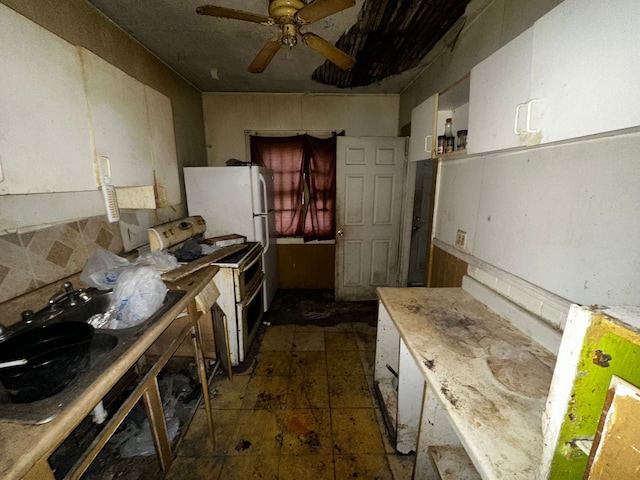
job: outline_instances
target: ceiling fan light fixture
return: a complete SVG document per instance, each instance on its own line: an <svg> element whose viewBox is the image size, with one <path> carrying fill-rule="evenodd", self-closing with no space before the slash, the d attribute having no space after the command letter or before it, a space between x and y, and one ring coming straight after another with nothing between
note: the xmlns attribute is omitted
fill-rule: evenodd
<svg viewBox="0 0 640 480"><path fill-rule="evenodd" d="M297 43L297 28L294 24L290 23L282 24L282 30L281 43L286 46L291 47L295 46Z"/></svg>
<svg viewBox="0 0 640 480"><path fill-rule="evenodd" d="M357 0L269 0L269 17L252 13L217 6L207 5L197 7L196 11L199 15L203 15L247 21L260 24L278 26L281 30L280 35L272 38L265 44L249 66L248 71L252 73L262 73L278 51L283 45L291 48L298 44L299 28L354 6ZM308 32L301 35L302 41L307 45L343 70L351 70L355 64L355 60L337 47L313 33Z"/></svg>

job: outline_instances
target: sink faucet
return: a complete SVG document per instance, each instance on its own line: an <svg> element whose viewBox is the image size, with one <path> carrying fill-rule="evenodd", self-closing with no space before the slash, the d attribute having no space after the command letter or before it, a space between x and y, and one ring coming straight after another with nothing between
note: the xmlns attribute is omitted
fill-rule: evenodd
<svg viewBox="0 0 640 480"><path fill-rule="evenodd" d="M51 309L56 309L59 302L65 299L69 299L69 306L74 306L78 304L79 300L88 301L89 298L83 289L75 290L71 282L65 282L62 287L62 290L57 293L50 298L48 304Z"/></svg>

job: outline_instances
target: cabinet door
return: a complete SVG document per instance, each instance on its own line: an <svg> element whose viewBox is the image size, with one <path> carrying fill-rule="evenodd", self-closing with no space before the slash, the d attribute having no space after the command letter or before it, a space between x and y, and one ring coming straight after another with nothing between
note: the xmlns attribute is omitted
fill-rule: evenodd
<svg viewBox="0 0 640 480"><path fill-rule="evenodd" d="M535 138L526 133L526 103L530 98L531 63L533 40L533 28L530 28L476 66L471 71L469 111L469 121L467 151L471 154L510 148L537 143Z"/></svg>
<svg viewBox="0 0 640 480"><path fill-rule="evenodd" d="M435 110L436 94L417 106L412 110L411 123L411 133L409 149L409 161L419 161L432 158L433 142L433 135L435 116Z"/></svg>
<svg viewBox="0 0 640 480"><path fill-rule="evenodd" d="M89 108L93 131L96 161L105 156L109 159L111 170L111 183L118 187L154 185L152 159L148 137L148 126L144 85L86 49L81 49Z"/></svg>
<svg viewBox="0 0 640 480"><path fill-rule="evenodd" d="M90 137L81 63L75 47L0 3L0 194L19 194L95 190L97 186L93 170Z"/></svg>
<svg viewBox="0 0 640 480"><path fill-rule="evenodd" d="M640 70L640 58L637 51L640 40L640 2L636 0L619 0L615 2L603 2L599 0L566 0L534 24L532 98L539 98L543 101L532 109L542 120L541 126L542 140L545 143L636 126L640 125Z"/></svg>
<svg viewBox="0 0 640 480"><path fill-rule="evenodd" d="M157 192L157 207L164 207L181 204L181 197L172 110L170 98L145 85L145 91L150 145Z"/></svg>

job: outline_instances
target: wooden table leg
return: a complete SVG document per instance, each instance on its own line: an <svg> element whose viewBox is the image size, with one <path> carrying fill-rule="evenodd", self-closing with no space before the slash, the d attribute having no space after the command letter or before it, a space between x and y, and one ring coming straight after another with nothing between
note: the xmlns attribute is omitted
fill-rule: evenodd
<svg viewBox="0 0 640 480"><path fill-rule="evenodd" d="M192 320L194 329L191 335L194 347L195 357L199 374L200 380L207 418L212 444L212 449L215 449L215 433L213 421L213 415L209 392L207 374L202 350L197 333L199 313L197 309L196 303L195 301L189 304L188 309L189 315Z"/></svg>
<svg viewBox="0 0 640 480"><path fill-rule="evenodd" d="M170 467L173 459L162 403L157 378L156 376L148 380L147 387L143 394L143 398L147 413L149 417L149 421L154 443L158 452L161 469L166 473Z"/></svg>

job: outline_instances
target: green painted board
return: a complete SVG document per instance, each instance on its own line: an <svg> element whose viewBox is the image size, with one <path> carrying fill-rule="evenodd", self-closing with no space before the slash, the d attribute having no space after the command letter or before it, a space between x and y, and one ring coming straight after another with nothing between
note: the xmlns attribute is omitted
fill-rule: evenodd
<svg viewBox="0 0 640 480"><path fill-rule="evenodd" d="M552 463L549 480L565 480L582 479L587 465L588 456L578 449L574 442L576 438L593 436L596 431L612 376L616 375L634 385L640 385L640 333L601 312L593 313L591 324L588 328L582 346L579 363L567 411L562 424Z"/></svg>

